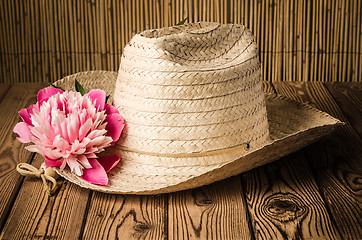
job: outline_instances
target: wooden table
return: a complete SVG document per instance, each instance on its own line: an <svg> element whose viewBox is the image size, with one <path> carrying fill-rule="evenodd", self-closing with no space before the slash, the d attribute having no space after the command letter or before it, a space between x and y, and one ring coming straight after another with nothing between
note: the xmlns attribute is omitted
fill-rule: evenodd
<svg viewBox="0 0 362 240"><path fill-rule="evenodd" d="M37 90L46 85L34 84L0 85L0 116L1 120L0 175L0 223L1 239L126 239L150 238L155 239L279 239L285 238L316 239L362 239L362 214L361 205L362 183L362 156L361 152L362 114L362 84L358 83L278 82L271 84L265 83L265 91L273 92L308 103L347 123L332 134L305 148L280 160L214 184L191 190L154 196L114 195L90 191L63 180L60 191L54 196L48 197L43 190L42 182L38 179L20 176L14 169L19 162L27 162L39 166L43 161L41 157L25 150L24 145L18 142L12 130L16 123L20 120L17 111L35 102Z"/></svg>

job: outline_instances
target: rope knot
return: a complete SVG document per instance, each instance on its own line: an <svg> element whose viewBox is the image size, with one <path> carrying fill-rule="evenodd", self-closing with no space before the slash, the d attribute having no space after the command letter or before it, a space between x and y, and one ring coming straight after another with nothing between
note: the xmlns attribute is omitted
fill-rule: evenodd
<svg viewBox="0 0 362 240"><path fill-rule="evenodd" d="M58 188L58 184L55 178L57 176L52 176L48 175L42 165L39 169L27 163L21 163L17 165L17 170L21 175L26 176L41 178L43 182L44 188L48 195L50 196L54 194ZM49 186L48 182L49 181L51 186Z"/></svg>

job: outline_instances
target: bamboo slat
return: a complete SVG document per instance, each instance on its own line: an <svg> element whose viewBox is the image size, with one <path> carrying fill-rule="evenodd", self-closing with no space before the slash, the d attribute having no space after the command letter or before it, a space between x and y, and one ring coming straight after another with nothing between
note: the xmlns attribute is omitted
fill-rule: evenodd
<svg viewBox="0 0 362 240"><path fill-rule="evenodd" d="M362 34L361 27L362 18L361 13L362 8L360 0L358 3L357 1L357 5L356 10L357 8L356 15L357 19L356 26L356 40L355 47L354 51L356 56L358 56L358 54L360 43L359 41ZM361 56L357 57L354 57L355 63L355 72L354 79L358 79L359 76L361 79L361 74L362 73L358 72L362 70L362 68L358 68L358 64L361 59Z"/></svg>
<svg viewBox="0 0 362 240"><path fill-rule="evenodd" d="M339 71L338 78L341 79L343 75L343 65L344 45L345 45L344 38L344 31L346 30L345 26L346 18L341 17L341 26L339 42L339 52L342 54L339 54ZM342 0L342 4L341 15L345 15L346 2Z"/></svg>
<svg viewBox="0 0 362 240"><path fill-rule="evenodd" d="M5 52L4 42L5 44L5 42L3 37L2 37L0 39L0 52L2 53L0 56L0 65L4 67L0 68L0 79L5 79L5 66L4 68L5 62L5 57L3 53ZM3 36L4 34L6 32L4 28L5 26L3 19L4 18L3 14L0 14L0 34ZM4 10L3 2L1 0L0 2L0 12L3 12Z"/></svg>
<svg viewBox="0 0 362 240"><path fill-rule="evenodd" d="M1 1L0 22L0 82L12 83L17 82L52 82L64 76L80 71L99 69L114 70L118 69L123 48L134 34L144 30L174 25L187 17L187 22L212 21L223 23L240 23L251 29L259 46L261 65L264 81L329 81L360 82L362 78L362 31L361 2L357 0L337 0L333 2L326 0L317 1L305 0L298 1L284 0L261 0L257 1L247 0L150 0L95 0L85 1L59 0L15 0L13 1Z"/></svg>

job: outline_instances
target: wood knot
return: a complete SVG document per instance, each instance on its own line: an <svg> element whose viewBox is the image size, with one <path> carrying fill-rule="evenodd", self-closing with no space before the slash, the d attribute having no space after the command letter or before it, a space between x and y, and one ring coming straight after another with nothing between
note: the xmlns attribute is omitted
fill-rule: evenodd
<svg viewBox="0 0 362 240"><path fill-rule="evenodd" d="M134 226L134 230L137 232L142 232L146 231L150 229L150 226L146 224L142 223L139 223Z"/></svg>
<svg viewBox="0 0 362 240"><path fill-rule="evenodd" d="M276 220L280 222L286 222L293 221L303 216L308 212L308 208L304 205L303 201L296 196L292 194L288 193L288 194L279 193L279 194L272 195L265 199L264 203L262 206L262 210L267 217L272 220Z"/></svg>
<svg viewBox="0 0 362 240"><path fill-rule="evenodd" d="M213 204L213 201L210 199L200 199L202 200L198 200L197 203L198 206L205 206Z"/></svg>

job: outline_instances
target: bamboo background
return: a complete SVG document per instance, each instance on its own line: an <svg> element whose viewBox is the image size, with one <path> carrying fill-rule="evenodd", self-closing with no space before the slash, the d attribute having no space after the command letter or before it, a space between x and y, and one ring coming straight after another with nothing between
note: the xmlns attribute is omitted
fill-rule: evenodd
<svg viewBox="0 0 362 240"><path fill-rule="evenodd" d="M75 72L98 69L117 71L123 47L135 33L148 29L174 25L186 17L188 22L203 21L213 21L223 23L242 23L252 30L259 45L260 57L264 79L268 81L361 81L362 69L362 59L361 0L301 0L297 1L269 0L208 0L86 0L0 0L0 82L51 82Z"/></svg>

